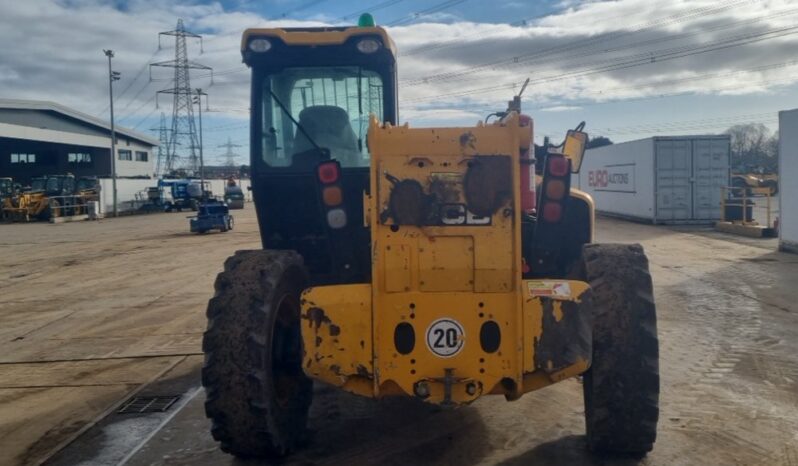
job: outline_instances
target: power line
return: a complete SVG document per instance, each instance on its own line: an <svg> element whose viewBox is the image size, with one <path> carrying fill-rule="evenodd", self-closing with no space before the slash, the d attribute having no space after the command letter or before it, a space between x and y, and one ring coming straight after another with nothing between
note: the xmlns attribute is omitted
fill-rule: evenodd
<svg viewBox="0 0 798 466"><path fill-rule="evenodd" d="M144 85L127 103L119 112L120 115L126 111L133 103L137 101L138 97L154 82L148 80ZM121 119L127 118L131 114L125 114Z"/></svg>
<svg viewBox="0 0 798 466"><path fill-rule="evenodd" d="M503 66L507 68L533 63L537 65L546 63L550 64L559 62L564 63L575 61L586 56L602 55L627 49L636 49L647 45L651 45L705 35L706 33L725 29L734 28L751 24L776 17L798 14L798 9L791 9L766 16L723 24L707 28L703 28L699 31L685 33L667 37L661 37L600 50L589 50L561 57L556 54L545 57L527 60L523 63L514 63ZM680 47L642 52L636 55L632 55L593 62L589 64L582 64L583 67L591 67L599 64L637 57L643 57L650 58L652 53L661 53L682 50L691 46L685 45ZM457 81L461 82L487 79L485 77L473 76L469 80L468 76L474 74L470 72L457 76L450 77L445 81ZM407 86L411 86L429 83L429 79L402 81Z"/></svg>
<svg viewBox="0 0 798 466"><path fill-rule="evenodd" d="M147 105L153 102L156 98L156 94L154 94L151 98L141 104L141 105L131 112L122 117L117 120L120 122L126 120L132 117L137 114L140 111ZM153 108L157 110L157 106Z"/></svg>
<svg viewBox="0 0 798 466"><path fill-rule="evenodd" d="M727 77L745 73L749 73L774 69L781 69L798 65L798 60L766 65L724 73L713 73L634 86L625 86L603 89L601 93L622 90L649 89L653 87L662 87L687 82L714 78ZM561 106L583 107L589 106L635 102L649 100L695 95L696 91L684 91L671 93L625 98L620 98L602 101L596 99L576 101L548 102L544 104L539 103L529 108L540 110L545 110L552 107ZM746 83L760 86L773 84L790 83L794 81L793 76L777 79L765 79ZM496 110L494 106L485 105L476 106L456 106L459 110L485 113ZM714 92L720 91L739 89L739 84L714 88L708 89ZM450 105L431 108L428 110L438 110L454 108Z"/></svg>
<svg viewBox="0 0 798 466"><path fill-rule="evenodd" d="M136 130L142 125L142 124L146 122L155 111L157 111L157 108L154 108L144 117L131 129Z"/></svg>
<svg viewBox="0 0 798 466"><path fill-rule="evenodd" d="M557 53L567 52L575 49L589 46L650 30L656 27L676 22L681 22L696 17L707 16L751 0L737 0L722 6L712 8L706 7L690 10L638 25L630 30L616 32L596 37L590 37L551 47L541 50L476 65L460 70L442 73L417 78L413 80L422 80L426 82L445 79L452 77L471 73L504 64L525 62L532 58L545 56Z"/></svg>
<svg viewBox="0 0 798 466"><path fill-rule="evenodd" d="M294 13L310 8L328 0L310 0L296 7L286 11L280 14L279 17L284 18Z"/></svg>
<svg viewBox="0 0 798 466"><path fill-rule="evenodd" d="M798 33L798 25L754 34L748 34L729 39L689 48L672 49L661 51L659 56L651 53L639 58L621 57L627 61L590 69L585 69L548 76L530 81L530 84L538 84L601 73L620 70L677 59L759 42ZM445 97L451 97L466 96L498 90L511 88L519 83L509 82L498 85L443 94L421 97L404 101L407 102L416 102Z"/></svg>
<svg viewBox="0 0 798 466"><path fill-rule="evenodd" d="M473 45L474 40L463 41L464 38L480 37L480 35L476 35L476 36L466 33L461 36L447 41L446 41L423 45L415 47L403 52L399 52L399 56L410 56L418 54L428 53L433 51L451 47L462 48ZM551 16L553 14L545 14L522 19L508 24L511 26L526 26L529 22Z"/></svg>
<svg viewBox="0 0 798 466"><path fill-rule="evenodd" d="M396 26L410 23L422 17L445 10L468 0L446 0L431 7L411 14L403 18L400 18L386 24L388 26Z"/></svg>
<svg viewBox="0 0 798 466"><path fill-rule="evenodd" d="M377 11L394 5L400 3L405 0L387 0L382 2L375 4L370 7L347 14L338 18L339 21L344 21L354 17L358 17L365 13L369 13Z"/></svg>
<svg viewBox="0 0 798 466"><path fill-rule="evenodd" d="M150 58L144 63L135 76L128 84L116 97L117 99L121 99L134 84L135 84L146 69L150 61L157 55L160 50L157 48ZM102 111L98 113L98 116L102 116L104 114L108 111L110 107L110 102Z"/></svg>
<svg viewBox="0 0 798 466"><path fill-rule="evenodd" d="M158 53L159 53L160 49L156 49L154 53L144 63L136 74L134 78L122 91L119 95L120 98L127 92L138 79L142 76L144 71L148 68L149 63L153 60Z"/></svg>
<svg viewBox="0 0 798 466"><path fill-rule="evenodd" d="M700 129L722 128L731 125L746 123L772 123L777 121L778 117L778 109L774 111L754 114L733 115L726 117L719 117L706 119L682 121L670 121L625 127L605 128L595 128L595 130L606 134L633 134L656 133L680 131L688 131Z"/></svg>

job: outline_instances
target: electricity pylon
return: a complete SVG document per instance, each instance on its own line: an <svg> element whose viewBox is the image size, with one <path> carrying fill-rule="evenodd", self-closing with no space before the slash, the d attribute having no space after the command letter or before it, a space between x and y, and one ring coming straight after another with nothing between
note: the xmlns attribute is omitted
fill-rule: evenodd
<svg viewBox="0 0 798 466"><path fill-rule="evenodd" d="M190 69L207 70L213 82L213 72L212 68L193 61L189 60L187 51L186 42L187 37L199 39L202 52L202 37L198 35L185 30L182 19L178 19L176 30L159 33L159 49L161 36L175 36L175 59L150 64L150 66L174 68L174 87L161 90L156 94L173 94L172 123L166 150L165 164L161 168L167 173L177 168L182 168L193 174L197 173L199 168L199 161L197 149L199 145L197 131L193 113L192 98L194 91L191 86L190 79Z"/></svg>

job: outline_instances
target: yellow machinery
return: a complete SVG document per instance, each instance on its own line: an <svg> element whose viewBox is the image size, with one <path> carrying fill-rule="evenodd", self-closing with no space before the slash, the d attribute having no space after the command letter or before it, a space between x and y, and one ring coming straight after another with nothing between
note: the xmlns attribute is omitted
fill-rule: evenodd
<svg viewBox="0 0 798 466"><path fill-rule="evenodd" d="M406 396L448 407L464 406L487 394L500 394L510 400L573 376L583 375L588 446L593 450L641 454L651 450L656 437L659 385L656 316L647 261L640 245L593 245L593 203L589 196L570 188L571 174L579 170L587 136L579 127L540 160L534 160L532 119L522 114L519 94L492 124L453 128L416 128L397 124L396 53L390 37L366 16L358 27L247 30L241 43L244 60L252 69L252 187L264 250L240 251L226 261L208 306L209 324L202 343L206 358L202 376L207 395L205 409L222 450L243 457L285 455L303 443L314 378L365 397Z"/></svg>
<svg viewBox="0 0 798 466"><path fill-rule="evenodd" d="M89 202L95 201L99 201L100 187L98 177L84 176L77 179L74 196L72 200L73 207L69 210L71 215L81 215L88 214L89 210L88 206Z"/></svg>
<svg viewBox="0 0 798 466"><path fill-rule="evenodd" d="M0 219L5 218L5 213L3 212L3 208L6 204L6 199L10 198L14 195L15 187L12 178L8 177L2 177L0 180Z"/></svg>
<svg viewBox="0 0 798 466"><path fill-rule="evenodd" d="M739 173L731 175L731 184L733 188L737 188L746 189L748 194L774 196L778 193L778 175L765 175Z"/></svg>
<svg viewBox="0 0 798 466"><path fill-rule="evenodd" d="M37 219L47 220L52 216L58 217L65 214L63 207L67 204L71 204L71 200L75 187L75 179L72 174L65 175L51 175L32 179L30 189L12 195L4 199L2 209L5 218L12 221L29 221Z"/></svg>
<svg viewBox="0 0 798 466"><path fill-rule="evenodd" d="M7 197L3 201L3 210L4 218L13 221L29 221L33 219L42 217L47 209L48 204L46 194L45 196L46 177L32 179L31 188Z"/></svg>
<svg viewBox="0 0 798 466"><path fill-rule="evenodd" d="M526 392L584 372L590 363L590 307L580 307L590 287L585 282L558 278L553 280L523 279L520 184L520 150L529 150L532 128L520 126L515 112L497 124L470 128L421 128L382 126L373 118L368 135L371 152L371 184L377 190L364 200L374 248L371 283L313 287L304 292L303 318L310 324L303 327L306 372L314 377L364 396L415 395L438 404L465 404L489 392L515 399ZM543 333L548 321L574 329L571 342L557 342L560 348L549 347ZM483 210L478 218L472 211Z"/></svg>

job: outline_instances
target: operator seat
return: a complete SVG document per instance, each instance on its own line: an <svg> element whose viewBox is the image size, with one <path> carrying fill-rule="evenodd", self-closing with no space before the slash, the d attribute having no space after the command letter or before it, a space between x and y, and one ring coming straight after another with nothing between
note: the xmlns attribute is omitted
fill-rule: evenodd
<svg viewBox="0 0 798 466"><path fill-rule="evenodd" d="M350 123L348 112L339 107L319 105L305 108L299 114L299 123L319 147L330 149L331 157L340 161L343 166L358 166L361 155L358 147L357 138ZM298 127L295 135L294 154L300 154L315 148ZM293 164L296 165L298 161L294 160Z"/></svg>

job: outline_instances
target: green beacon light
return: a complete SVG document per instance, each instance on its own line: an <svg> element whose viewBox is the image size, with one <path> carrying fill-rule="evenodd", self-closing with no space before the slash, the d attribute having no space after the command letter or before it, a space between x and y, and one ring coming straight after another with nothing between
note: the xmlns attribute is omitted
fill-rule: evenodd
<svg viewBox="0 0 798 466"><path fill-rule="evenodd" d="M359 18L358 23L358 27L375 27L375 21L373 16L369 13L363 13Z"/></svg>

